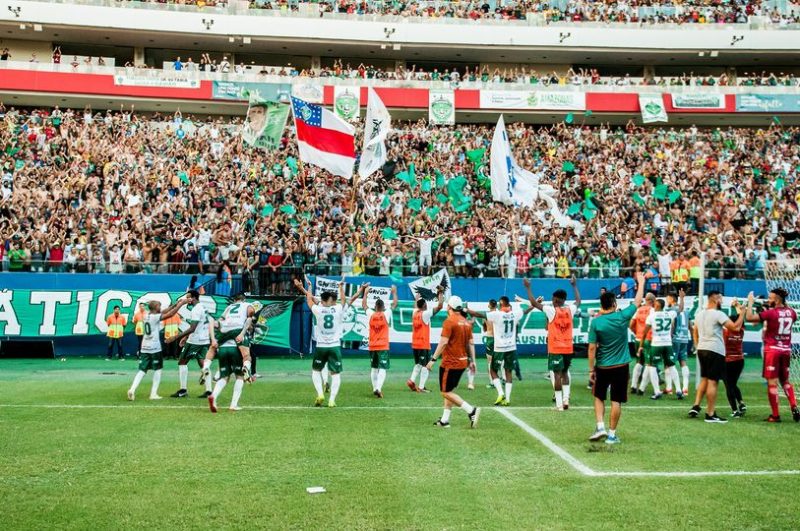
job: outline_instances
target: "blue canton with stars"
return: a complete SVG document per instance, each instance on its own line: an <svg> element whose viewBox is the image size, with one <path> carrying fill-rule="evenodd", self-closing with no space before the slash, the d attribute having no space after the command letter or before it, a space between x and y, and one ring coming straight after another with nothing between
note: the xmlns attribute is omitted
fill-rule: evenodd
<svg viewBox="0 0 800 531"><path fill-rule="evenodd" d="M296 118L311 126L321 127L322 107L318 105L311 104L292 96L292 104Z"/></svg>

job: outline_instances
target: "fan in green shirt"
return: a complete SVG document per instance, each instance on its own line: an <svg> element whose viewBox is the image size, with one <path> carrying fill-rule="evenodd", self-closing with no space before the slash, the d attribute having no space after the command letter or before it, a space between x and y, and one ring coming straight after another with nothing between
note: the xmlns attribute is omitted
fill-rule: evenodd
<svg viewBox="0 0 800 531"><path fill-rule="evenodd" d="M541 278L543 271L543 262L539 253L537 253L529 259L529 278Z"/></svg>

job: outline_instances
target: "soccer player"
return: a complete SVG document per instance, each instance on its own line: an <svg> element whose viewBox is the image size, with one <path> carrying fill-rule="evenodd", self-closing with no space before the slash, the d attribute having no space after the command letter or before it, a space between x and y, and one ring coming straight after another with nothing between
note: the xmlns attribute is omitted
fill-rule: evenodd
<svg viewBox="0 0 800 531"><path fill-rule="evenodd" d="M531 307L543 312L547 320L547 335L548 369L552 385L555 392L556 410L561 411L569 409L570 389L569 369L574 351L573 340L573 327L574 317L579 311L581 299L574 274L569 281L573 289L575 303L566 305L567 293L562 289L556 290L552 295L552 306L544 306L539 299L535 298L531 292L530 282L527 278L523 280Z"/></svg>
<svg viewBox="0 0 800 531"><path fill-rule="evenodd" d="M655 297L651 292L645 296L644 305L638 307L634 318L629 325L634 334L636 339L636 361L631 382L631 394L644 395L643 387L639 389L640 378L644 374L645 364L645 359L649 354L650 345L652 337L652 331L647 335L645 335L646 320L652 310L654 305ZM641 343L645 347L640 351L638 348Z"/></svg>
<svg viewBox="0 0 800 531"><path fill-rule="evenodd" d="M440 285L438 289L436 306L429 310L426 299L417 296L412 316L412 350L415 362L411 375L406 384L410 390L422 393L426 393L430 391L425 387L429 374L427 366L431 356L430 329L432 317L440 311L444 304L444 287ZM415 383L419 376L419 386Z"/></svg>
<svg viewBox="0 0 800 531"><path fill-rule="evenodd" d="M459 407L468 414L471 429L477 427L480 414L480 408L472 406L454 392L465 369L475 370L475 351L472 332L472 325L467 322L461 299L457 296L451 296L448 301L447 306L448 317L443 324L440 341L435 352L427 365L427 369L431 371L439 356L442 360L439 371L439 379L441 395L444 399L444 407L442 417L433 424L438 427L449 428L451 411L453 406Z"/></svg>
<svg viewBox="0 0 800 531"><path fill-rule="evenodd" d="M513 383L513 370L516 353L516 328L524 315L520 308L513 309L507 296L499 298L500 310L485 312L485 318L492 322L495 337L492 362L493 378L492 382L498 392L498 397L494 405L510 406ZM504 391L500 386L500 381L497 375L502 362L507 382Z"/></svg>
<svg viewBox="0 0 800 531"><path fill-rule="evenodd" d="M234 338L228 338L219 346L216 358L219 364L220 376L215 385L213 392L208 398L209 408L212 413L217 413L217 399L226 386L231 376L235 376L235 380L231 402L229 408L231 412L242 410L238 405L243 390L245 377L249 372L249 360L244 360L238 344Z"/></svg>
<svg viewBox="0 0 800 531"><path fill-rule="evenodd" d="M608 444L617 444L621 441L616 434L621 415L621 405L627 401L627 391L630 368L630 351L628 345L628 331L629 325L643 299L645 282L644 273L636 272L637 290L634 303L618 312L614 293L607 292L601 295L601 308L590 324L588 336L589 343L588 354L588 363L593 391L596 428L588 440L595 442L603 440ZM605 412L605 401L610 387L611 410L608 433L605 428L604 418Z"/></svg>
<svg viewBox="0 0 800 531"><path fill-rule="evenodd" d="M204 306L199 301L199 292L191 289L188 293L190 309L189 328L175 337L165 339L166 343L176 343L182 346L178 361L179 383L180 387L178 391L170 396L174 398L184 398L188 396L188 378L189 370L188 363L195 359L200 369L211 345L218 349L217 341L214 335L214 321ZM212 394L212 381L208 377L205 381L205 392L198 398L206 398Z"/></svg>
<svg viewBox="0 0 800 531"><path fill-rule="evenodd" d="M667 310L675 312L676 316L676 321L673 336L673 350L676 362L680 364L681 370L682 385L681 389L684 396L688 396L690 375L690 371L687 364L688 352L688 346L690 338L690 323L689 312L685 307L685 291L680 289L677 296L673 293L667 294Z"/></svg>
<svg viewBox="0 0 800 531"><path fill-rule="evenodd" d="M234 298L234 302L226 307L216 324L220 328L215 334L216 343L220 347L231 339L236 342L246 364L246 379L250 380L250 363L248 331L252 325L253 318L255 311L251 303L246 302L244 293L238 293ZM210 366L216 355L217 348L212 344L204 361L200 381L202 385L210 375Z"/></svg>
<svg viewBox="0 0 800 531"><path fill-rule="evenodd" d="M683 398L677 371L674 367L673 334L676 318L676 313L665 309L665 303L664 299L657 299L655 303L654 309L646 319L645 337L652 331L651 347L645 360L646 367L639 390L645 390L648 379L652 384L655 393L650 398L654 400L660 399L662 395L658 375L658 364L664 362L665 372L666 388L668 394L672 394L672 384L676 386L678 400ZM644 351L644 339L639 346L640 356Z"/></svg>
<svg viewBox="0 0 800 531"><path fill-rule="evenodd" d="M161 313L161 303L153 300L148 303L149 312L144 321L144 331L139 368L127 393L127 398L131 401L135 400L135 392L148 370L154 370L150 396L150 400L161 400L157 393L163 367L163 361L161 341L160 337L161 321L177 313L180 308L189 302L189 298L181 298Z"/></svg>
<svg viewBox="0 0 800 531"><path fill-rule="evenodd" d="M748 322L764 322L764 336L763 377L767 379L768 391L768 397L771 409L767 422L780 422L778 402L778 382L782 386L790 405L794 422L800 422L800 416L793 387L789 380L789 374L791 354L792 328L797 318L795 310L787 306L788 292L782 288L777 288L770 291L768 299L768 308L757 314L752 311L752 307L748 305L747 314Z"/></svg>
<svg viewBox="0 0 800 531"><path fill-rule="evenodd" d="M744 326L736 331L724 330L725 352L726 367L725 368L725 379L726 395L732 410L731 418L739 418L743 417L747 410L746 406L743 402L742 393L738 386L738 381L744 367L743 343L744 333ZM738 316L743 310L738 301L734 301L731 306L736 313L731 317L735 322L738 318Z"/></svg>
<svg viewBox="0 0 800 531"><path fill-rule="evenodd" d="M340 281L338 298L343 304L338 303L336 293L328 291L321 293L321 302L317 303L311 291L304 288L301 282L295 278L294 284L306 297L306 301L316 321L316 347L312 363L312 382L317 393L314 406L319 408L325 403L324 388L325 379L322 372L325 367L329 367L331 378L331 386L328 407L332 408L336 407L335 401L341 385L341 373L343 369L341 350L342 328L342 321L346 308L358 297L359 293L355 294L350 301L345 301L345 283Z"/></svg>
<svg viewBox="0 0 800 531"><path fill-rule="evenodd" d="M363 292L362 299L362 307L366 312L369 325L368 347L371 355L371 378L374 397L383 398L382 387L386 378L386 373L390 366L389 349L389 330L392 319L392 312L386 312L385 303L380 299L376 300L374 309L368 308L367 301L369 283L364 283L361 288ZM392 311L396 308L398 303L396 286L392 286Z"/></svg>
<svg viewBox="0 0 800 531"><path fill-rule="evenodd" d="M696 312L693 330L694 342L700 364L701 380L696 392L695 402L689 412L689 418L696 418L699 414L701 409L700 404L705 395L707 402L705 422L710 423L726 423L727 419L718 416L715 409L719 380L724 378L725 368L725 347L723 337L723 329L734 331L740 330L744 322L745 315L750 313L753 301L753 293L749 293L747 312L741 312L735 322L720 310L722 298L720 291L711 291L708 295L708 304L706 309Z"/></svg>

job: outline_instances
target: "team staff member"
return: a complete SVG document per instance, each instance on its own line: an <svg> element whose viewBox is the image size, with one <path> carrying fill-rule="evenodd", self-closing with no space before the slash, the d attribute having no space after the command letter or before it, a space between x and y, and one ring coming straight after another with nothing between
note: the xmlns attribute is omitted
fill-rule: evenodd
<svg viewBox="0 0 800 531"><path fill-rule="evenodd" d="M179 344L173 340L181 334L180 330L181 318L179 314L174 314L163 321L162 324L164 332L164 337L166 348L165 357L169 359L177 359L179 352Z"/></svg>
<svg viewBox="0 0 800 531"><path fill-rule="evenodd" d="M644 297L645 304L638 308L630 325L630 328L636 339L636 345L634 350L636 359L631 384L631 394L645 395L643 389L639 392L640 378L644 380L645 368L645 360L649 358L652 338L652 330L645 333L647 319L653 310L655 302L655 295L649 293Z"/></svg>
<svg viewBox="0 0 800 531"><path fill-rule="evenodd" d="M438 286L437 303L433 309L428 309L428 302L416 294L417 298L412 318L412 350L415 362L411 375L406 384L410 390L422 393L430 392L425 386L429 375L427 367L431 354L430 331L432 317L440 311L444 304L444 286ZM419 386L415 383L419 376Z"/></svg>
<svg viewBox="0 0 800 531"><path fill-rule="evenodd" d="M607 444L616 444L620 442L616 432L621 415L621 404L627 401L630 356L627 339L629 323L636 313L644 295L645 281L644 274L640 272L636 273L637 290L634 302L621 311L617 311L616 295L607 291L601 295L601 309L591 322L588 337L589 343L588 360L596 420L596 430L588 439L593 442L605 440ZM606 432L604 421L605 409L605 401L610 387L611 411L609 424L610 430Z"/></svg>
<svg viewBox="0 0 800 531"><path fill-rule="evenodd" d="M744 331L743 327L736 331L724 330L725 352L725 379L726 395L732 410L731 417L737 418L743 417L747 409L743 402L742 393L738 386L738 381L744 367L743 343ZM736 313L732 316L734 321L738 320L738 316L742 313L743 309L738 301L734 301L732 307Z"/></svg>
<svg viewBox="0 0 800 531"><path fill-rule="evenodd" d="M124 332L124 328L127 323L127 317L121 313L121 306L114 306L112 314L107 317L106 323L108 328L107 335L109 339L107 354L107 360L111 360L114 347L117 351L118 360L124 360L124 355L122 343Z"/></svg>
<svg viewBox="0 0 800 531"><path fill-rule="evenodd" d="M433 424L439 427L448 428L452 405L459 407L467 413L471 428L477 428L480 412L480 408L472 406L454 392L458 385L463 372L467 369L475 371L475 351L471 324L467 322L461 299L457 296L451 296L447 303L448 309L448 316L443 324L440 341L427 367L431 371L436 361L441 357L442 361L439 372L439 378L441 394L444 399L444 409L441 418Z"/></svg>

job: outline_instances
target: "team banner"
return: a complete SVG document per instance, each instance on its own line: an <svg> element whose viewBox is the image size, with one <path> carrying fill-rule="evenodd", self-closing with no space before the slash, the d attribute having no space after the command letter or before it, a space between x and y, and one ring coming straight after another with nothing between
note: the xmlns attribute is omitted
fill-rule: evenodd
<svg viewBox="0 0 800 531"><path fill-rule="evenodd" d="M662 94L645 94L639 93L639 99L640 109L643 123L647 124L661 122L668 122L667 112L664 106Z"/></svg>
<svg viewBox="0 0 800 531"><path fill-rule="evenodd" d="M722 110L726 108L726 99L724 94L688 93L683 94L669 94L671 101L672 107L676 109L717 109Z"/></svg>
<svg viewBox="0 0 800 531"><path fill-rule="evenodd" d="M105 335L108 330L106 321L115 306L119 306L127 321L125 332L133 335L133 315L140 302L160 301L163 310L186 293L182 292L153 292L114 290L66 290L62 291L42 290L2 290L0 294L0 337L56 337ZM254 343L263 345L289 348L290 323L292 308L292 302L259 301L260 306L255 319ZM214 318L220 316L229 302L225 297L201 296L200 301ZM185 305L178 313L185 321L190 315L189 309ZM189 325L182 323L183 330Z"/></svg>
<svg viewBox="0 0 800 531"><path fill-rule="evenodd" d="M429 123L439 125L453 125L455 122L455 111L454 90L429 90Z"/></svg>
<svg viewBox="0 0 800 531"><path fill-rule="evenodd" d="M299 83L297 84L293 84L291 92L292 96L311 103L320 104L324 103L324 93L323 86L321 85L310 83Z"/></svg>
<svg viewBox="0 0 800 531"><path fill-rule="evenodd" d="M368 307L373 308L377 300L383 300L387 308L391 305L391 288L370 286L367 292L367 301ZM314 293L315 297L321 297L322 293L327 292L331 292L336 293L338 298L341 281L320 277L316 277ZM345 283L345 297L349 298L359 290L360 284ZM360 307L361 305L360 300L353 303Z"/></svg>
<svg viewBox="0 0 800 531"><path fill-rule="evenodd" d="M420 298L425 300L430 303L436 301L438 297L438 287L441 286L444 288L444 295L445 303L451 295L451 284L449 275L447 269L444 268L429 277L423 277L409 283L408 287L415 296L415 298Z"/></svg>
<svg viewBox="0 0 800 531"><path fill-rule="evenodd" d="M540 110L586 110L586 98L584 92L558 91L513 91L491 90L480 90L480 109L517 109Z"/></svg>
<svg viewBox="0 0 800 531"><path fill-rule="evenodd" d="M246 118L242 130L242 140L251 147L267 149L276 149L280 144L290 112L290 106L286 104L263 100L258 94L251 94Z"/></svg>
<svg viewBox="0 0 800 531"><path fill-rule="evenodd" d="M163 72L157 77L145 76L141 75L137 76L131 76L124 74L116 74L114 77L114 84L118 86L129 86L146 87L169 88L194 89L199 89L201 85L199 78L175 72L171 75L167 72Z"/></svg>
<svg viewBox="0 0 800 531"><path fill-rule="evenodd" d="M212 86L212 99L224 100L248 101L251 94L257 93L262 100L277 102L275 101L289 102L292 91L292 85L284 83L269 83L226 81L213 81Z"/></svg>
<svg viewBox="0 0 800 531"><path fill-rule="evenodd" d="M736 97L736 112L742 112L771 113L800 112L800 94L738 94Z"/></svg>
<svg viewBox="0 0 800 531"><path fill-rule="evenodd" d="M361 92L359 87L341 86L336 85L334 88L334 109L337 116L349 122L357 120L360 116L360 104L361 106L360 96Z"/></svg>

